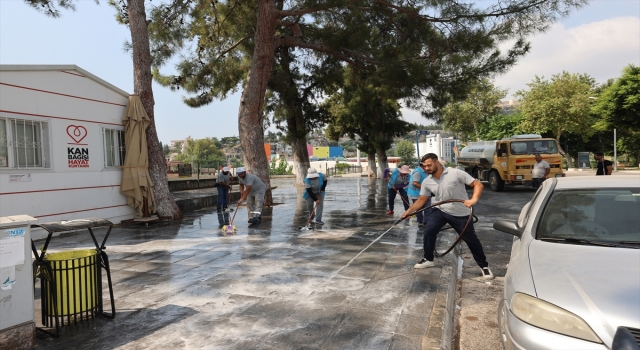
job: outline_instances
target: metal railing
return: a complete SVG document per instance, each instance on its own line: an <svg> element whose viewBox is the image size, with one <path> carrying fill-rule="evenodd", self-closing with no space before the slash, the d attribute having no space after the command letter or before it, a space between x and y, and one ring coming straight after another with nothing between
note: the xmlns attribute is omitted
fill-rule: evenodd
<svg viewBox="0 0 640 350"><path fill-rule="evenodd" d="M347 167L337 167L329 168L326 170L326 174L328 177L333 176L346 174L361 173L362 173L362 166L359 166L351 165Z"/></svg>

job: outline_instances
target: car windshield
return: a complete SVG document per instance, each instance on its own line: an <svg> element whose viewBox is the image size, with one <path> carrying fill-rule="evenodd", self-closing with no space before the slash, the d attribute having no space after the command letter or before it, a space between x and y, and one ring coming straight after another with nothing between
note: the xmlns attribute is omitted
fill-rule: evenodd
<svg viewBox="0 0 640 350"><path fill-rule="evenodd" d="M537 230L537 239L577 239L617 243L622 242L631 243L640 241L640 188L621 188L619 189L599 189L559 190L554 192L545 208Z"/></svg>
<svg viewBox="0 0 640 350"><path fill-rule="evenodd" d="M537 140L533 141L524 141L512 142L510 146L511 150L511 154L523 154L544 153L553 154L558 153L558 151L555 140Z"/></svg>

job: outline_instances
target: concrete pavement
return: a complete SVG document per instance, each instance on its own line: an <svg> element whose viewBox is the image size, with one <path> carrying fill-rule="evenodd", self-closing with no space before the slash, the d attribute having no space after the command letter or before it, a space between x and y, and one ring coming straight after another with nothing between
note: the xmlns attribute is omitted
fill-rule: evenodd
<svg viewBox="0 0 640 350"><path fill-rule="evenodd" d="M324 226L312 231L299 231L306 222L308 214L301 199L302 190L291 185L292 179L273 181L275 207L265 209L263 223L248 227L246 208L240 208L234 223L238 227L235 235L227 236L219 227L229 223L230 214L208 209L187 213L185 219L176 223L159 222L148 226L121 226L114 229L106 245L114 281L117 315L114 320L97 319L83 324L64 327L61 338L37 340L37 347L45 349L135 349L158 348L191 349L432 349L449 348L451 325L447 320L453 301L448 294L456 287L449 283L455 275L457 261L451 257L437 260L435 268L414 270L413 266L421 257L422 237L414 220L400 223L355 259L356 255L388 229L396 219L386 216L386 187L382 182L365 178L337 179L331 178L325 199ZM52 238L49 251L91 248L93 244L86 232ZM96 234L101 238L105 231L99 230Z"/></svg>

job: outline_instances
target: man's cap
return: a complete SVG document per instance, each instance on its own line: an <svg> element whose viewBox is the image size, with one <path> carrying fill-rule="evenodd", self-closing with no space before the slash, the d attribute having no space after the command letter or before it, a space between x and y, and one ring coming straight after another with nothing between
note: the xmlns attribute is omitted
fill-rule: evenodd
<svg viewBox="0 0 640 350"><path fill-rule="evenodd" d="M236 171L238 174L243 173L247 172L246 171L245 167L238 167Z"/></svg>
<svg viewBox="0 0 640 350"><path fill-rule="evenodd" d="M308 173L306 177L310 179L319 177L317 170L314 168L309 168L308 171Z"/></svg>
<svg viewBox="0 0 640 350"><path fill-rule="evenodd" d="M227 167L223 167L222 171L227 172L229 171L229 168Z"/></svg>
<svg viewBox="0 0 640 350"><path fill-rule="evenodd" d="M409 174L410 172L409 166L408 165L404 165L400 167L399 172L403 174Z"/></svg>

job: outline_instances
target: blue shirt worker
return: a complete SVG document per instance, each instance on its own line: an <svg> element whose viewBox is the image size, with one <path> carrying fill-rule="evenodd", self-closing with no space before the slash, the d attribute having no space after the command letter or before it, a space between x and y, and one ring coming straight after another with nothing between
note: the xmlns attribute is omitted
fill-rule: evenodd
<svg viewBox="0 0 640 350"><path fill-rule="evenodd" d="M216 185L218 194L217 201L217 211L228 211L229 193L231 189L231 175L228 167L224 167L221 172L218 173Z"/></svg>
<svg viewBox="0 0 640 350"><path fill-rule="evenodd" d="M428 175L421 185L420 198L401 216L406 219L415 211L419 209L433 196L436 203L447 200L464 200L464 203L449 203L427 210L429 211L424 236L424 258L418 263L413 268L426 268L435 266L433 262L437 235L447 222L460 235L469 217L469 208L477 203L483 190L483 185L464 171L453 168L446 168L440 165L437 155L429 153L422 157L421 162ZM493 279L493 274L489 268L482 245L475 232L472 221L461 236L470 250L474 259L481 269L483 279ZM469 199L465 188L465 184L473 187L473 197Z"/></svg>
<svg viewBox="0 0 640 350"><path fill-rule="evenodd" d="M423 170L421 163L417 168L413 170L410 176L411 182L408 187L407 192L408 196L412 199L412 203L414 203L419 199L421 186L422 182L427 178L427 173ZM417 218L419 228L424 228L427 219L425 213L420 212L416 214L416 220ZM430 198L424 205L421 209L426 207L431 204Z"/></svg>
<svg viewBox="0 0 640 350"><path fill-rule="evenodd" d="M305 199L308 211L312 213L314 206L316 206L315 213L312 217L313 220L314 215L316 224L323 225L322 218L324 198L327 181L325 175L314 168L309 168L308 173L304 181L306 191L303 195L304 200Z"/></svg>
<svg viewBox="0 0 640 350"><path fill-rule="evenodd" d="M405 188L409 185L410 177L409 179L410 170L407 165L403 165L403 166L394 170L389 180L388 185L388 199L389 209L386 213L386 215L394 215L394 203L397 193L401 196L405 210L407 210L409 206L407 193Z"/></svg>
<svg viewBox="0 0 640 350"><path fill-rule="evenodd" d="M257 223L261 220L261 214L264 202L264 198L266 191L266 186L262 180L255 175L247 173L245 167L239 167L237 170L238 179L241 196L238 202L238 207L246 198L247 202L247 208L249 216L248 222L252 224Z"/></svg>

